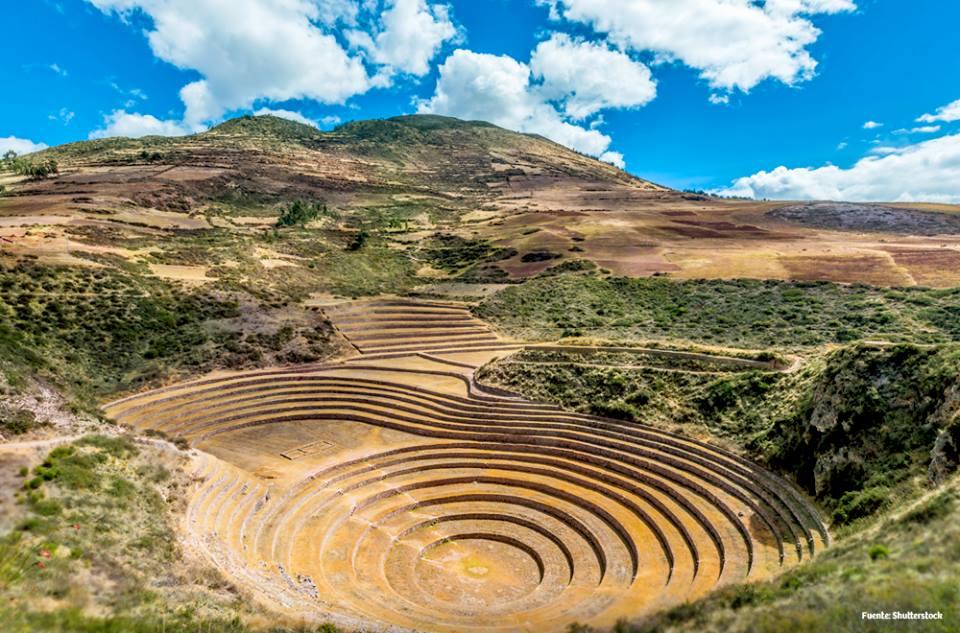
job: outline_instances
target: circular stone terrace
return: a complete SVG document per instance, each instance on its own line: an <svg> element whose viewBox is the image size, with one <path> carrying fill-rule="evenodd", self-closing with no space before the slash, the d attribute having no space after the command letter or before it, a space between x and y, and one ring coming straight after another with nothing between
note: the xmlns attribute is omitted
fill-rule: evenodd
<svg viewBox="0 0 960 633"><path fill-rule="evenodd" d="M562 632L573 621L601 627L700 597L719 585L762 579L813 554L830 540L817 511L790 484L735 454L651 427L568 412L475 383L475 368L524 346L503 339L458 304L374 300L333 306L325 311L356 352L344 362L217 375L120 400L107 406L108 414L121 423L187 439L196 450L196 481L185 525L188 540L231 579L290 617L330 621L369 630Z"/></svg>

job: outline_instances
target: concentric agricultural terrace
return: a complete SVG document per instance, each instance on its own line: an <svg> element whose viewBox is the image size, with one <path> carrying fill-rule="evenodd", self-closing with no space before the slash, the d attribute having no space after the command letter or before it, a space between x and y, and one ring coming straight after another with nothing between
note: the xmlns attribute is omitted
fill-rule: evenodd
<svg viewBox="0 0 960 633"><path fill-rule="evenodd" d="M476 366L520 347L499 337L464 308L446 304L382 301L331 306L327 313L358 353L341 363L222 375L134 396L109 405L109 413L120 422L185 438L199 450L195 465L198 485L184 526L192 542L231 578L293 617L328 619L343 625L428 631L560 631L573 621L601 626L700 596L719 584L761 578L811 555L829 539L816 511L789 484L732 453L648 427L571 413L477 385L472 378Z"/></svg>

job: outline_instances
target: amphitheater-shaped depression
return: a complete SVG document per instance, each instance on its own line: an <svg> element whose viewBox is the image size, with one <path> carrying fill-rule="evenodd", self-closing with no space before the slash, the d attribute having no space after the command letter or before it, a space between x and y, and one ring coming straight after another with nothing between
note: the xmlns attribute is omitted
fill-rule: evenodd
<svg viewBox="0 0 960 633"><path fill-rule="evenodd" d="M138 395L111 404L107 411L121 423L185 438L198 450L194 465L198 484L188 509L188 537L232 579L288 613L352 625L432 631L560 631L573 621L602 626L701 596L719 584L759 579L808 557L829 541L817 512L788 483L730 452L645 426L571 413L475 384L474 368L520 346L502 339L458 305L395 301L349 304L328 309L328 314L358 352L346 362L221 375Z"/></svg>

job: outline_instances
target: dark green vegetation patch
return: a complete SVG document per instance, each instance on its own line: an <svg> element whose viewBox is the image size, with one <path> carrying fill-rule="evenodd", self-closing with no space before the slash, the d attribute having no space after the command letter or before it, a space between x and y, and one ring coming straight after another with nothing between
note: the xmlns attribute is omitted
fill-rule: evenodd
<svg viewBox="0 0 960 633"><path fill-rule="evenodd" d="M750 348L777 347L799 349L863 339L933 343L960 341L960 289L934 290L919 288L889 289L860 285L845 286L826 282L795 282L740 280L679 281L664 279L604 278L580 275L539 279L498 293L478 307L477 314L519 337L536 340L555 340L562 337L585 336L617 340L677 339Z"/></svg>
<svg viewBox="0 0 960 633"><path fill-rule="evenodd" d="M32 411L13 406L1 400L4 394L0 393L0 436L18 435L22 435L33 430L41 425Z"/></svg>
<svg viewBox="0 0 960 633"><path fill-rule="evenodd" d="M200 373L223 367L242 367L261 362L265 354L283 349L297 332L246 332L234 324L243 315L238 299L242 294L213 290L187 290L152 277L109 268L55 267L23 262L10 266L0 266L0 361L13 373L36 374L50 378L73 395L85 399L136 388L172 375ZM304 354L316 347L311 356L302 356L301 360L316 360L325 350L326 340L317 340L304 348ZM310 329L311 335L328 336L329 332Z"/></svg>
<svg viewBox="0 0 960 633"><path fill-rule="evenodd" d="M435 234L421 249L420 256L433 267L452 274L458 274L460 279L467 281L475 281L487 276L494 263L513 257L518 254L516 250L492 246L487 240L469 239L447 233L440 232Z"/></svg>

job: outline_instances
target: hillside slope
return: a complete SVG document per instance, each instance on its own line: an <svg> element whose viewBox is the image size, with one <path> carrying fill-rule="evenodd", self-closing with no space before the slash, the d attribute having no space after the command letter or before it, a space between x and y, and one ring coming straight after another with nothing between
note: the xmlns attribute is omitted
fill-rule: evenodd
<svg viewBox="0 0 960 633"><path fill-rule="evenodd" d="M148 246L166 238L196 238L217 246L263 238L287 208L298 203L323 211L297 222L316 241L346 245L362 230L404 262L404 288L452 283L515 282L538 276L558 264L576 265L580 259L610 273L631 277L666 275L688 279L740 278L830 281L884 286L960 286L960 239L951 207L920 212L900 209L885 221L871 219L885 207L859 209L857 231L776 211L783 203L724 200L669 190L535 135L512 132L490 124L416 114L383 120L349 122L329 132L271 116L240 117L200 134L180 138L104 139L73 143L34 154L27 161L58 161L59 173L27 180L0 166L0 238L7 239L2 252L77 265L104 252L130 259L130 238ZM197 262L178 253L155 264L192 267ZM296 246L288 253L309 261L317 251ZM311 276L300 262L287 261L296 278ZM78 243L77 235L96 245ZM196 269L192 278L206 278Z"/></svg>
<svg viewBox="0 0 960 633"><path fill-rule="evenodd" d="M272 116L244 117L226 122L204 133L180 138L109 139L70 144L38 153L36 159L56 158L67 170L120 165L139 172L138 183L149 195L134 199L145 207L184 211L223 201L241 206L280 202L298 197L330 200L348 208L390 201L404 195L426 196L421 206L464 210L497 198L516 179L532 181L533 186L546 186L561 180L653 192L667 191L543 138L511 132L487 123L462 121L438 116L416 115L383 120L349 122L330 132ZM149 167L177 165L176 175ZM84 187L96 187L97 183L85 178Z"/></svg>

